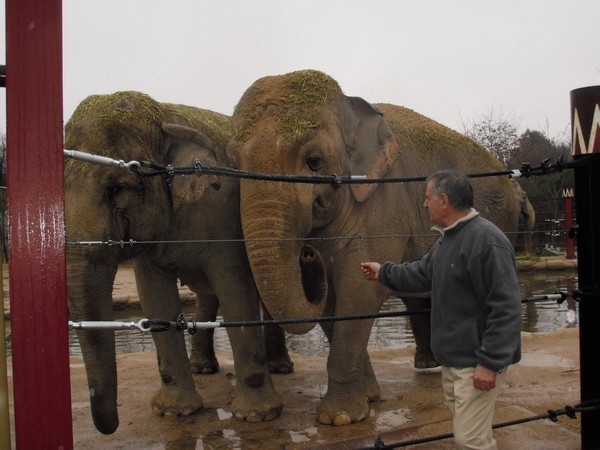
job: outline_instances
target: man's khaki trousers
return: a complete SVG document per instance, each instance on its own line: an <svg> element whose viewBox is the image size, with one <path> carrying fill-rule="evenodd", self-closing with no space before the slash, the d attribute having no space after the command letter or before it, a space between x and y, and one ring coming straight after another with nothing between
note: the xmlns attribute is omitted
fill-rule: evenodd
<svg viewBox="0 0 600 450"><path fill-rule="evenodd" d="M474 368L460 368L442 367L442 385L446 402L453 416L453 431L456 449L483 450L498 449L493 435L492 424L496 399L503 384L506 372L506 367L502 372L497 374L495 388L489 391L476 390L473 385L473 376Z"/></svg>

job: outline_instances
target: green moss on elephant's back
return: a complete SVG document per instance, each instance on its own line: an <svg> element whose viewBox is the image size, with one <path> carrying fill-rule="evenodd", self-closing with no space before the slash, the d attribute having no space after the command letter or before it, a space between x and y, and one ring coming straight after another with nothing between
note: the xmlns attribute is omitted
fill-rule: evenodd
<svg viewBox="0 0 600 450"><path fill-rule="evenodd" d="M174 123L202 131L218 148L225 148L232 134L231 118L222 114L208 110L185 105L157 102L148 95L134 91L121 91L113 94L89 96L80 103L65 126L65 148L73 150L83 150L93 153L119 159L123 158L122 148L118 144L123 138L148 150L147 159L154 159L160 157L154 150L158 142L159 127L161 123ZM69 168L75 165L85 167L81 162L66 159L64 167Z"/></svg>
<svg viewBox="0 0 600 450"><path fill-rule="evenodd" d="M261 119L268 117L275 122L277 132L288 142L298 142L304 139L312 131L321 127L321 123L315 113L316 107L333 104L342 91L338 83L331 77L321 72L313 70L303 70L284 75L264 77L256 81L244 94L238 104L234 113L235 137L236 141L243 142L255 133L260 126Z"/></svg>
<svg viewBox="0 0 600 450"><path fill-rule="evenodd" d="M188 126L201 131L212 141L214 145L224 150L232 136L233 131L230 117L216 112L186 105L165 103L164 105L167 110L166 121L173 120L180 124Z"/></svg>
<svg viewBox="0 0 600 450"><path fill-rule="evenodd" d="M467 137L447 127L408 108L387 104L379 104L375 105L383 112L386 121L394 133L401 148L412 148L411 154L402 157L413 156L422 163L417 165L422 171L426 166L439 168L440 163L445 160L452 161L455 157L456 152L460 152L464 155L462 159L473 162L474 171L479 167L485 167L486 171L503 169L499 161L484 147ZM413 175L428 175L422 173ZM405 167L410 169L410 165Z"/></svg>

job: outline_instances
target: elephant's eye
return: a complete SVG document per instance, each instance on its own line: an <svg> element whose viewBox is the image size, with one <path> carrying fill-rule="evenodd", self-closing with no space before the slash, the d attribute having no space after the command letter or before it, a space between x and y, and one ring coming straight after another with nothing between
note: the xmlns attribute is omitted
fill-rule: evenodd
<svg viewBox="0 0 600 450"><path fill-rule="evenodd" d="M113 198L121 192L125 186L126 185L120 184L118 185L112 185L108 187L106 191L109 198Z"/></svg>
<svg viewBox="0 0 600 450"><path fill-rule="evenodd" d="M106 189L106 198L109 205L113 208L119 210L124 209L126 205L128 195L124 195L125 193L130 192L129 186L126 183L110 184Z"/></svg>
<svg viewBox="0 0 600 450"><path fill-rule="evenodd" d="M321 157L319 156L308 156L304 159L307 166L308 166L310 170L315 172L321 170L323 167L323 161Z"/></svg>

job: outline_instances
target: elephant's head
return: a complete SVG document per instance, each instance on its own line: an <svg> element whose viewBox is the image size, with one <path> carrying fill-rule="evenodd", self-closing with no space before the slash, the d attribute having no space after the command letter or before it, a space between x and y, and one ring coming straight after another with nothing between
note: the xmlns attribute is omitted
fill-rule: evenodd
<svg viewBox="0 0 600 450"><path fill-rule="evenodd" d="M124 168L101 166L69 159L65 163L65 183L68 291L71 320L112 320L112 289L118 263L153 250L152 244L127 245L130 240L139 242L163 240L173 214L181 205L198 198L217 181L215 176L176 177L170 185L161 177L142 177ZM214 129L219 123L227 136L230 132L229 119L218 114L183 106L160 104L143 94L132 92L120 92L115 94L89 97L80 104L65 127L65 145L67 149L83 151L126 161L150 161L161 165L192 166L196 159L207 165L215 165L216 159L211 140L199 131L207 120ZM118 427L116 370L114 336L113 331L79 331L78 336L87 371L93 420L98 430L106 434L114 432ZM125 245L73 245L84 241L124 241ZM216 144L223 148L228 136Z"/></svg>
<svg viewBox="0 0 600 450"><path fill-rule="evenodd" d="M228 147L228 157L238 167L247 171L309 175L367 175L375 178L385 176L398 155L398 146L381 113L362 99L344 96L337 82L323 73L307 70L280 76L263 78L255 82L243 95L233 114L234 135ZM312 317L322 313L328 290L327 283L326 263L317 250L306 241L306 237L340 233L338 226L353 219L344 216L342 205L352 202L363 202L376 187L368 184L345 186L241 180L240 197L242 224L249 261L261 296L274 319ZM288 331L303 334L315 325L285 326Z"/></svg>

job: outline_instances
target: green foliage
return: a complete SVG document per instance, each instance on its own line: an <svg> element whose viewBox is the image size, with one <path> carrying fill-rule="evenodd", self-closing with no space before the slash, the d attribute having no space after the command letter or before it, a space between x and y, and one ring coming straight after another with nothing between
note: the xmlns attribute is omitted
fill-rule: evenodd
<svg viewBox="0 0 600 450"><path fill-rule="evenodd" d="M562 197L564 187L572 187L574 182L572 169L539 177L534 177L520 180L520 184L527 193L532 204L536 210L536 214L539 218L539 222L551 218L564 218L564 201ZM569 145L551 140L543 133L538 131L526 130L519 139L519 146L514 156L513 167L519 167L524 162L530 163L532 167L539 166L544 160L549 159L551 163L555 163L561 158L568 162L571 158Z"/></svg>
<svg viewBox="0 0 600 450"><path fill-rule="evenodd" d="M533 167L538 167L543 161L548 160L552 164L557 163L561 157L566 161L571 159L569 146L558 139L552 139L544 132L527 129L524 133L518 135L518 124L512 116L491 108L489 112L481 115L467 125L463 125L465 134L483 145L500 160L506 169L520 169L523 163L528 163ZM564 188L573 187L573 170L565 170L558 173L519 179L519 183L525 191L536 213L536 221L533 247L539 250L543 249L545 244L555 240L564 239L564 236L555 236L558 230L563 230L565 215L565 202L562 196Z"/></svg>

